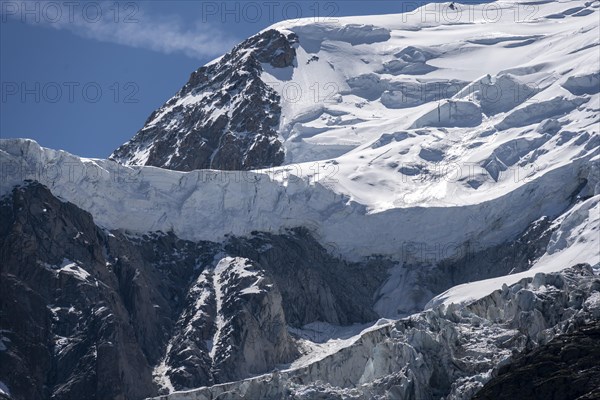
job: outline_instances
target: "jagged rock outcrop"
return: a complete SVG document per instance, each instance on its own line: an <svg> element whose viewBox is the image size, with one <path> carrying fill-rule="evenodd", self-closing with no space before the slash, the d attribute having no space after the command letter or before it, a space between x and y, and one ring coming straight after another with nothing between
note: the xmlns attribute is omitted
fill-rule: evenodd
<svg viewBox="0 0 600 400"><path fill-rule="evenodd" d="M162 392L227 382L270 371L276 366L290 362L299 355L296 341L288 331L288 324L298 326L319 320L334 323L364 322L373 318L373 292L385 278L388 265L385 260L373 260L366 263L348 263L332 256L305 230L293 230L281 235L257 233L249 238L230 238L226 243L192 242L179 239L171 233L156 233L134 237L120 231L107 231L96 226L91 215L72 204L60 201L43 185L31 181L3 198L0 208L3 223L0 232L0 317L2 346L0 350L0 380L8 386L14 399L111 399L116 398L139 399ZM350 281L366 282L352 299L345 289Z"/></svg>
<svg viewBox="0 0 600 400"><path fill-rule="evenodd" d="M167 389L178 388L192 388L204 385L237 380L272 369L275 365L291 361L297 354L296 345L288 333L286 320L279 291L269 278L250 260L238 257L223 257L217 262L215 267L204 271L198 278L188 293L185 310L179 320L173 338L169 340L165 357L155 374L156 379Z"/></svg>
<svg viewBox="0 0 600 400"><path fill-rule="evenodd" d="M289 234L274 235L267 233L257 233L249 238L232 238L225 247L231 253L257 260L263 270L270 274L283 295L283 305L288 322L291 326L300 327L314 321L320 321L340 325L349 325L360 322L377 320L378 315L373 309L373 300L374 294L388 276L388 270L394 262L382 257L372 257L360 263L348 262L331 254L331 249L326 249L315 240L306 228L292 229ZM302 293L311 293L311 297L302 297ZM347 290L352 286L352 291Z"/></svg>
<svg viewBox="0 0 600 400"><path fill-rule="evenodd" d="M299 327L312 322L321 321L336 324L349 324L369 321L378 317L373 310L374 293L384 280L391 261L377 258L362 263L349 263L332 256L304 229L296 229L284 234L276 235L257 232L249 238L231 237L223 246L224 254L237 255L233 258L217 255L215 267L204 271L196 280L188 292L185 309L168 344L165 357L155 374L164 390L190 388L236 380L268 370L276 365L288 363L300 355L294 339L287 332L288 326ZM351 284L357 290L350 294L347 288Z"/></svg>
<svg viewBox="0 0 600 400"><path fill-rule="evenodd" d="M61 202L40 185L33 184L24 189L16 189L11 197L4 199L1 206L2 224L0 247L1 271L0 310L3 336L9 340L5 350L0 352L0 374L14 399L139 398L156 393L151 377L151 368L138 340L135 329L119 290L126 287L135 290L135 286L120 286L120 281L105 257L106 240L104 235L94 224L90 215L71 204ZM136 272L123 267L122 272L133 276Z"/></svg>
<svg viewBox="0 0 600 400"><path fill-rule="evenodd" d="M298 38L292 33L284 34L276 30L270 29L247 39L217 61L202 67L192 73L189 80L181 90L163 106L151 114L144 126L131 140L120 147L111 155L112 159L128 165L147 165L183 171L199 169L246 170L282 165L284 158L283 144L278 140L277 130L281 113L280 96L260 79L264 63L273 68L285 68L293 65L296 55L294 45Z"/></svg>
<svg viewBox="0 0 600 400"><path fill-rule="evenodd" d="M474 400L506 400L520 398L536 398L552 400L567 399L586 400L600 398L600 365L598 361L600 357L600 319L576 328L571 332L558 336L546 344L518 356L514 361L500 369L497 376L487 383L482 390L475 395Z"/></svg>
<svg viewBox="0 0 600 400"><path fill-rule="evenodd" d="M222 316L217 318L217 330L211 344L211 353L218 355L212 364L217 381L222 382L237 380L241 376L253 375L269 370L275 365L290 362L299 355L287 330L287 324L282 304L281 294L271 279L250 260L239 257L234 258L226 257L217 264L214 273L216 300Z"/></svg>

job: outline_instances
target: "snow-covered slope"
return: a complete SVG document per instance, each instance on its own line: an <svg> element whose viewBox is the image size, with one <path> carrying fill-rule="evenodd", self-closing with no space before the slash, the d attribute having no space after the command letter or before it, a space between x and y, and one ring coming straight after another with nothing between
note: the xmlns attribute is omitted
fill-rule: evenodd
<svg viewBox="0 0 600 400"><path fill-rule="evenodd" d="M335 180L334 188L376 211L409 205L462 205L482 202L492 193L506 193L563 163L583 156L598 147L598 119L600 78L598 63L598 2L545 2L533 3L497 2L492 5L458 5L458 10L450 10L446 4L424 7L408 14L398 15L342 18L336 23L315 23L309 20L296 23L281 23L275 28L293 31L298 36L297 63L283 79L265 72L262 78L279 91L283 99L280 133L286 150L286 163L303 163L293 167L306 173L320 164L320 174ZM312 162L334 157L334 164ZM300 91L301 97L293 97L294 87Z"/></svg>
<svg viewBox="0 0 600 400"><path fill-rule="evenodd" d="M417 317L419 328L404 328L404 322L386 322L360 333L364 326L342 328L315 324L291 331L307 352L289 366L280 385L279 374L179 395L172 398L210 398L224 390L241 388L262 396L281 396L280 390L294 390L298 398L312 398L317 380L326 381L326 390L351 398L380 396L389 385L401 396L469 398L489 377L490 371L510 354L508 340L539 340L538 332L513 332L522 304L520 290L531 284L537 294L547 289L562 270L585 262L585 296L595 299L593 280L599 263L600 121L599 1L499 2L477 5L440 3L397 15L340 18L326 23L309 20L283 22L264 31L193 74L187 86L152 115L141 132L112 155L126 166L111 160L88 159L42 147L30 140L0 140L2 196L27 179L41 181L57 196L91 213L96 224L136 236L155 231L171 232L181 239L220 241L257 232L283 233L287 228L304 227L330 252L347 260L363 260L375 256L394 262L388 281L376 292L375 310L382 317L398 318L429 302L430 309ZM495 278L451 287L437 281L454 273L435 275L445 265L494 252L491 260L520 238L519 250L528 245L526 231L537 226L546 240L531 239L532 256L516 269L486 274ZM205 275L211 283L216 310L222 308L221 275L231 267L240 276L247 273L241 262L228 260ZM586 318L593 314L582 305L565 302L558 314L547 314L537 328L564 331L560 323L582 310ZM459 350L475 357L458 368L437 365L432 348L452 352L456 336L462 339ZM424 274L432 277L419 300L409 304L405 288L418 287ZM440 391L428 391L417 385L436 375ZM406 369L385 360L391 356L417 364ZM499 326L491 315L504 307L510 309ZM218 330L204 345L217 350L221 336ZM330 339L301 341L314 329ZM170 385L160 365L154 374L167 389ZM216 92L209 80L214 78L230 89ZM425 360L410 348L416 344L433 359ZM262 103L247 103L244 93L261 97ZM477 269L485 264L470 260L466 268ZM481 338L490 338L491 346L477 347ZM476 319L476 335L464 333ZM272 165L267 169L231 171ZM252 113L250 125L242 123Z"/></svg>

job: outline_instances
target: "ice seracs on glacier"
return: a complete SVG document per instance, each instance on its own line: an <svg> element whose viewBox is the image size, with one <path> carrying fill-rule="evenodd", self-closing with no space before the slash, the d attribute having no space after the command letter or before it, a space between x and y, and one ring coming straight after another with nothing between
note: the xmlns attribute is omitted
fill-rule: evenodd
<svg viewBox="0 0 600 400"><path fill-rule="evenodd" d="M598 1L536 2L497 2L482 4L438 3L397 15L346 17L331 21L298 20L279 23L254 36L223 57L194 73L185 88L153 114L136 137L116 151L112 160L85 159L26 140L0 140L0 156L5 167L1 195L7 195L27 178L41 182L55 195L90 213L103 229L125 231L134 239L158 231L192 242L227 243L248 240L242 251L226 249L193 278L175 340L169 341L153 370L155 380L169 393L193 384L183 356L189 353L205 362L204 388L169 394L168 400L224 398L324 398L471 399L518 351L548 344L556 336L577 332L598 319L600 194L600 79ZM341 290L300 282L297 286L316 297L326 311L309 321L313 308L292 308L288 271L261 269L270 248L285 238L303 239L283 249L305 258L309 234L333 260L360 263L385 259L386 277L370 295L379 324L339 326ZM236 342L231 327L245 318L262 318L271 325L301 321L305 325L273 330L281 339L272 347L279 357L264 357L247 342ZM240 313L230 306L244 301L269 313ZM226 369L244 353L246 374L237 375ZM260 97L260 109L254 109L238 93ZM187 349L186 333L201 336L194 351ZM228 86L218 92L209 81L217 75ZM252 339L264 346L272 345L259 334ZM317 269L316 276L326 280L328 268ZM237 124L251 114L256 117L250 125ZM277 373L248 377L274 367ZM309 233L290 234L290 229L300 227ZM48 173L54 165L63 173ZM70 275L88 278L74 269Z"/></svg>

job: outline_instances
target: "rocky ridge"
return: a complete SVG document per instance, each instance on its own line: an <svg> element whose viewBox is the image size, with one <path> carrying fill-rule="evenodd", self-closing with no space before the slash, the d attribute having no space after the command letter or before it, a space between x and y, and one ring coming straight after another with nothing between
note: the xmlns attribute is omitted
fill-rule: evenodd
<svg viewBox="0 0 600 400"><path fill-rule="evenodd" d="M264 64L277 69L294 65L297 36L293 34L283 34L276 30L267 30L244 41L224 56L192 73L188 81L179 92L164 105L152 113L141 130L129 141L114 151L110 158L127 165L146 165L184 171L199 169L248 170L282 165L285 153L276 131L281 113L280 96L260 79Z"/></svg>

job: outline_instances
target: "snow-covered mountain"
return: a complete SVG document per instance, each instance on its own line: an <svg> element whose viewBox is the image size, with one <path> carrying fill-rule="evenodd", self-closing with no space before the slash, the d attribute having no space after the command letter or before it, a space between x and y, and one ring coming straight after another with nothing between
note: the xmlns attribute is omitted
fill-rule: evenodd
<svg viewBox="0 0 600 400"><path fill-rule="evenodd" d="M478 5L451 3L427 5L406 14L281 22L242 42L229 53L192 73L188 83L150 117L143 128L107 160L82 158L26 140L0 140L2 168L0 245L2 261L2 345L0 349L0 389L15 398L140 398L162 394L167 399L259 398L466 399L511 393L509 382L535 382L523 378L522 364L543 362L562 339L583 350L596 331L600 313L600 30L598 1L497 2ZM573 398L592 392L597 380L580 381L571 392L560 392L561 383L539 374L544 390ZM593 376L593 366L580 362L580 376Z"/></svg>
<svg viewBox="0 0 600 400"><path fill-rule="evenodd" d="M281 111L280 99L275 91L260 79L264 64L277 69L290 68L295 58L294 44L296 37L291 34L283 34L276 30L269 30L245 41L234 48L230 53L192 73L189 82L171 99L149 117L145 125L132 140L122 146L113 153L111 158L126 164L139 165L150 165L184 171L206 168L229 170L246 170L279 165L283 162L283 148L277 137L277 126Z"/></svg>

